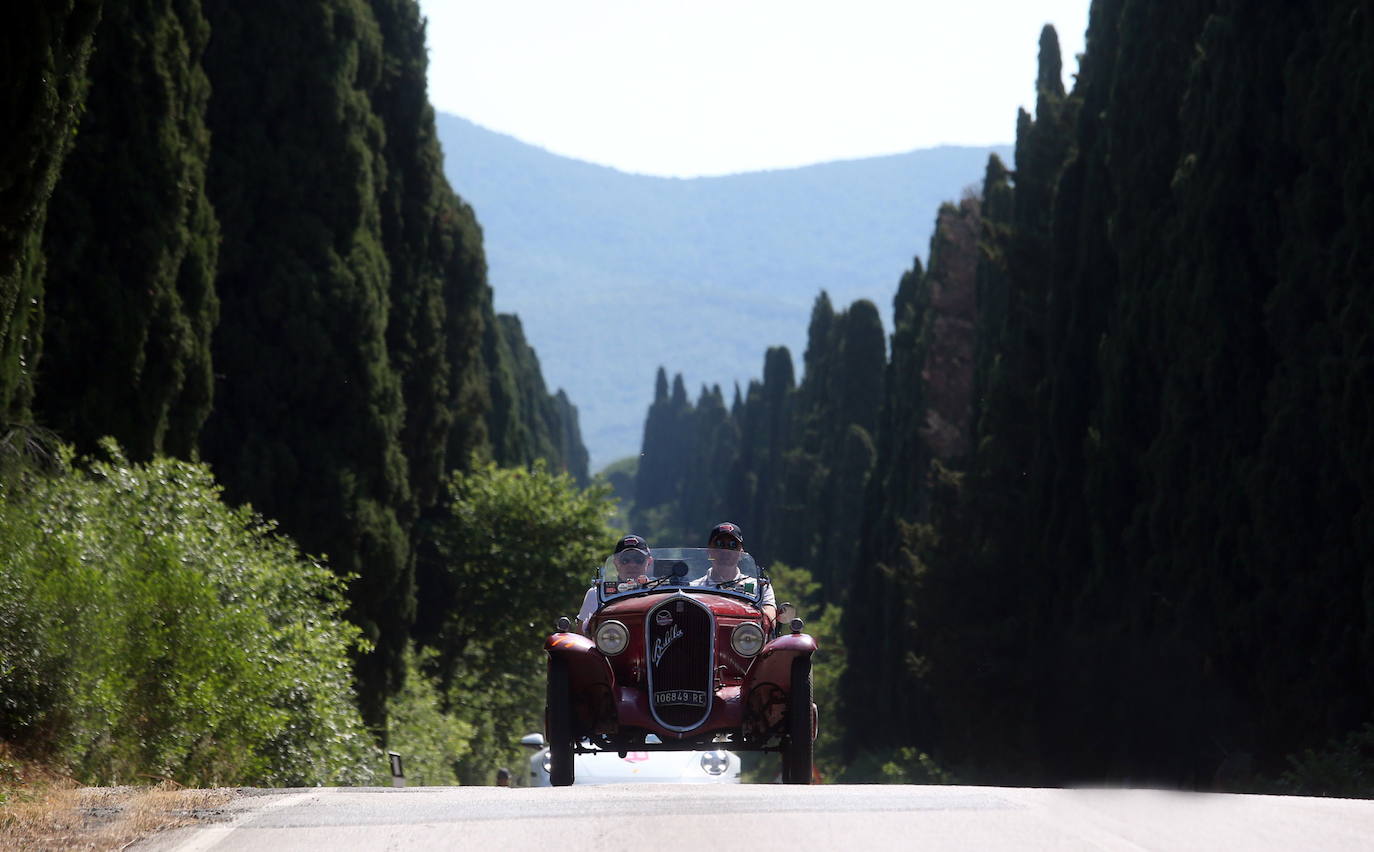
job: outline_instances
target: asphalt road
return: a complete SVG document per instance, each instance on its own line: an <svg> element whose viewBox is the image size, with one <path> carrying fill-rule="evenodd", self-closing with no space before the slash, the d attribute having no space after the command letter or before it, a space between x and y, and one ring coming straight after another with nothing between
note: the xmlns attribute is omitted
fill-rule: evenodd
<svg viewBox="0 0 1374 852"><path fill-rule="evenodd" d="M328 788L287 791L251 791L232 805L226 821L170 832L134 848L148 852L238 852L242 850L328 850L441 849L635 852L757 846L788 850L910 849L1045 850L1357 850L1374 850L1374 801L1169 792L1145 790L1058 790L975 787L885 786L701 786L617 785L561 788Z"/></svg>

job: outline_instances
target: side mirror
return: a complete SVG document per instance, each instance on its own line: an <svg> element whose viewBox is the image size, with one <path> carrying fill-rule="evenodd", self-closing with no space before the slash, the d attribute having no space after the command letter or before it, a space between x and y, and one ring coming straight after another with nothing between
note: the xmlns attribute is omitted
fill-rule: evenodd
<svg viewBox="0 0 1374 852"><path fill-rule="evenodd" d="M780 623L787 619L796 612L795 608L791 602L782 602L778 608L775 620Z"/></svg>
<svg viewBox="0 0 1374 852"><path fill-rule="evenodd" d="M560 616L557 621L556 626L558 632L569 632L572 627L572 620L566 616Z"/></svg>
<svg viewBox="0 0 1374 852"><path fill-rule="evenodd" d="M541 749L545 746L545 742L541 733L530 733L521 738L520 744L535 749Z"/></svg>

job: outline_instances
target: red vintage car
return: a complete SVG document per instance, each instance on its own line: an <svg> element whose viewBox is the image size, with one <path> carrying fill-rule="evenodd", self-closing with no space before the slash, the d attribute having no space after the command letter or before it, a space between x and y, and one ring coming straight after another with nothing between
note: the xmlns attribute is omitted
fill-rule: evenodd
<svg viewBox="0 0 1374 852"><path fill-rule="evenodd" d="M639 575L623 577L612 556L601 568L594 584L598 606L580 634L566 618L544 644L549 657L545 727L553 786L574 783L574 753L720 749L782 752L784 782L811 783L817 716L812 697L811 659L818 646L797 618L780 631L764 613L768 577L747 552L699 548L659 548Z"/></svg>

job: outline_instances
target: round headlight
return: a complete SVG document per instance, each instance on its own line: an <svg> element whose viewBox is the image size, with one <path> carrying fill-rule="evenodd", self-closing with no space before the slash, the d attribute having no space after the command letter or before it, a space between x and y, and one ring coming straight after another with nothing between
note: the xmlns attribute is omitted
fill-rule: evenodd
<svg viewBox="0 0 1374 852"><path fill-rule="evenodd" d="M702 753L700 761L701 767L708 775L714 776L718 776L724 773L729 767L729 757L727 753L723 751L717 750Z"/></svg>
<svg viewBox="0 0 1374 852"><path fill-rule="evenodd" d="M752 657L760 651L764 643L764 635L762 630L756 623L744 623L737 626L732 634L731 641L732 648L740 655L746 657Z"/></svg>
<svg viewBox="0 0 1374 852"><path fill-rule="evenodd" d="M629 639L629 633L625 625L617 621L607 621L599 626L596 631L595 640L598 649L607 656L613 656L624 651L628 645Z"/></svg>

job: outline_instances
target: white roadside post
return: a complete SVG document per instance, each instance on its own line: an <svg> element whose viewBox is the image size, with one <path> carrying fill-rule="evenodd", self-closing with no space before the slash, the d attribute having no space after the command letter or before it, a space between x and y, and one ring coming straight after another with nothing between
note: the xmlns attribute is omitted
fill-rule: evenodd
<svg viewBox="0 0 1374 852"><path fill-rule="evenodd" d="M401 755L393 750L388 752L393 783L393 787L402 788L406 786L406 782L403 770Z"/></svg>

